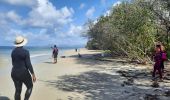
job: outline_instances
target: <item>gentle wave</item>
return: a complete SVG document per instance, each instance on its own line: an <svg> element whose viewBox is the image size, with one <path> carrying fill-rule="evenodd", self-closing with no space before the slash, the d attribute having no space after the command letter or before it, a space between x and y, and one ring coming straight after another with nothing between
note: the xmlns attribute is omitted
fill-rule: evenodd
<svg viewBox="0 0 170 100"><path fill-rule="evenodd" d="M34 54L36 55L32 55L29 57L33 58L37 57L50 55L51 54Z"/></svg>

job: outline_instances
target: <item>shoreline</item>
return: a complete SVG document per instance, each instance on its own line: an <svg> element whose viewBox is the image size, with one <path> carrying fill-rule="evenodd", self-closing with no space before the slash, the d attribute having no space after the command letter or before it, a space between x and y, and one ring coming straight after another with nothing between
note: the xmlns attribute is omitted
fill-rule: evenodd
<svg viewBox="0 0 170 100"><path fill-rule="evenodd" d="M157 98L161 98L161 100L168 100L169 96L165 96L165 91L169 91L168 88L170 88L170 83L169 79L164 82L159 82L160 87L156 88L152 88L151 74L150 72L152 67L150 66L144 66L132 64L123 63L114 61L114 62L103 61L92 59L86 58L99 53L102 51L80 49L80 52L83 58L78 58L78 53L73 49L70 50L66 50L61 56L65 56L65 58L59 57L57 64L53 64L51 58L47 59L47 61L43 61L39 63L33 64L34 70L37 77L37 81L34 85L34 88L30 100L85 100L90 99L94 100L98 99L107 100L145 100L146 97L156 95ZM0 80L2 80L0 87L0 98L3 96L10 98L10 100L13 100L14 88L13 82L10 77L10 72L0 76ZM23 86L22 99L24 95L25 86ZM162 96L159 95L158 88ZM151 67L149 70L148 67Z"/></svg>

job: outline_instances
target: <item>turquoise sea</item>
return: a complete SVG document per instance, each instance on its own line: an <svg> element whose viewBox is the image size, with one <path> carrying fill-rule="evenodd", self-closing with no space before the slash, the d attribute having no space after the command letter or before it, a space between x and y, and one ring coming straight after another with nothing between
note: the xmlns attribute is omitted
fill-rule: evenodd
<svg viewBox="0 0 170 100"><path fill-rule="evenodd" d="M29 50L30 54L30 58L33 65L39 63L48 62L50 60L52 61L53 60L52 57L52 48L50 47L23 47L28 50ZM10 75L10 73L12 66L11 58L11 54L12 50L16 47L4 46L0 46L0 76L8 74ZM84 48L82 47L59 47L59 58L62 55L64 55L64 52L65 50L69 50L77 48Z"/></svg>
<svg viewBox="0 0 170 100"><path fill-rule="evenodd" d="M36 63L41 62L48 60L52 57L52 51L51 47L23 47L28 50L29 50L30 54L30 56L32 63ZM11 54L12 50L16 47L4 46L0 46L0 62L7 61L11 62ZM82 47L59 47L59 56L63 55L64 51L67 50L78 48L84 48Z"/></svg>

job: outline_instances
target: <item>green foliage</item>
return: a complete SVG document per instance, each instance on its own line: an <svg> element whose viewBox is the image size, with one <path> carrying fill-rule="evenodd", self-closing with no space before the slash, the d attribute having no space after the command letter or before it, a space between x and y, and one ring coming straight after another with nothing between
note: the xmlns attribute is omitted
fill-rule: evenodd
<svg viewBox="0 0 170 100"><path fill-rule="evenodd" d="M167 57L170 58L170 51L168 49L167 53Z"/></svg>
<svg viewBox="0 0 170 100"><path fill-rule="evenodd" d="M110 10L111 12L110 14L106 16L102 16L98 19L96 23L95 23L91 21L88 22L89 28L87 35L89 39L88 43L87 44L87 48L92 49L96 49L109 50L112 52L116 52L122 54L120 55L125 55L129 57L129 59L135 59L139 61L144 62L147 60L150 60L150 58L154 49L155 42L160 41L162 41L165 45L165 41L167 36L165 34L167 33L161 28L163 27L159 28L160 24L158 21L158 19L160 23L160 17L158 17L152 9L151 11L151 4L153 4L153 2L146 0L133 0L135 1L127 2L123 2L119 5L114 7Z"/></svg>

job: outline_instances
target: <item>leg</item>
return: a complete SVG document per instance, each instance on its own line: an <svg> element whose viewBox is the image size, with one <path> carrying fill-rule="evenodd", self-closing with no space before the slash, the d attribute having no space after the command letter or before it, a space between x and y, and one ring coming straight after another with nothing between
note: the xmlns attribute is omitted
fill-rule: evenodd
<svg viewBox="0 0 170 100"><path fill-rule="evenodd" d="M29 74L29 78L28 76L24 81L25 86L26 84L27 90L26 91L24 100L29 100L30 96L32 92L33 85L31 76Z"/></svg>
<svg viewBox="0 0 170 100"><path fill-rule="evenodd" d="M14 95L15 100L21 100L21 96L22 86L22 82L15 79L13 79L15 87L15 97Z"/></svg>
<svg viewBox="0 0 170 100"><path fill-rule="evenodd" d="M152 73L152 77L155 78L156 68L156 67L155 65Z"/></svg>
<svg viewBox="0 0 170 100"><path fill-rule="evenodd" d="M57 56L56 58L56 64L57 62Z"/></svg>
<svg viewBox="0 0 170 100"><path fill-rule="evenodd" d="M53 63L55 63L55 58L53 58Z"/></svg>
<svg viewBox="0 0 170 100"><path fill-rule="evenodd" d="M57 58L54 58L54 63L57 63Z"/></svg>
<svg viewBox="0 0 170 100"><path fill-rule="evenodd" d="M159 76L160 74L160 78L162 81L162 72L161 68L162 67L158 68Z"/></svg>
<svg viewBox="0 0 170 100"><path fill-rule="evenodd" d="M56 63L56 58L54 58L54 62L52 63Z"/></svg>
<svg viewBox="0 0 170 100"><path fill-rule="evenodd" d="M162 61L161 64L161 69L163 73L164 71L164 61Z"/></svg>

